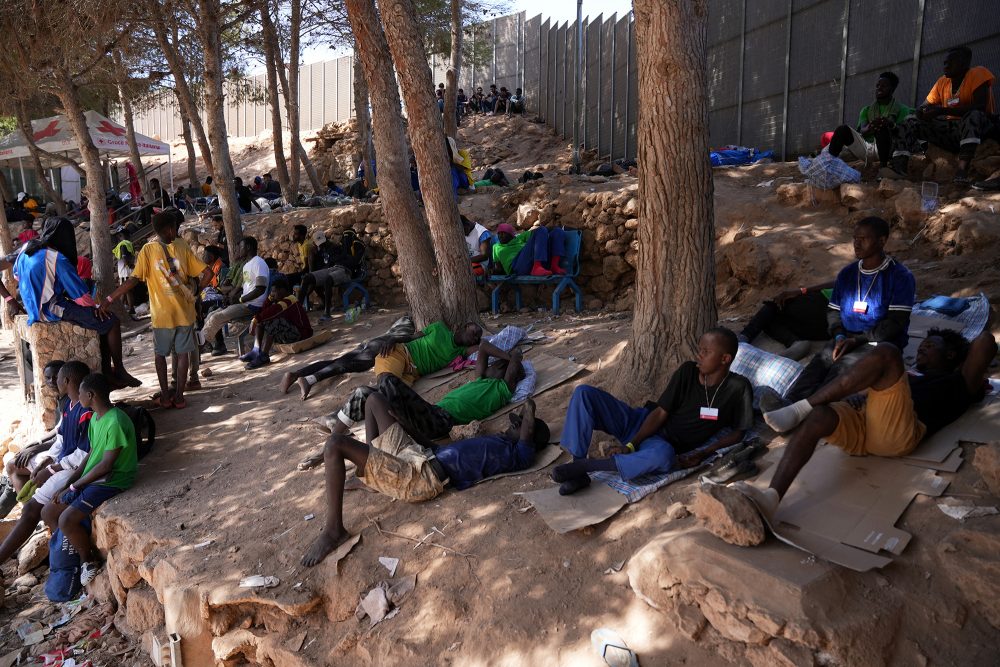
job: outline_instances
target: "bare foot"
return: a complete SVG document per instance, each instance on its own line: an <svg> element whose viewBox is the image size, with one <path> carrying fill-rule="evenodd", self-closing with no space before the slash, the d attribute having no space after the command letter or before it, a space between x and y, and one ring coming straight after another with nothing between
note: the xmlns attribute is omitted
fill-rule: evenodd
<svg viewBox="0 0 1000 667"><path fill-rule="evenodd" d="M294 374L290 372L286 372L283 377L279 386L282 394L287 394L291 386L297 378Z"/></svg>
<svg viewBox="0 0 1000 667"><path fill-rule="evenodd" d="M324 459L324 449L321 448L299 462L297 467L299 471L304 471L312 469L323 463Z"/></svg>
<svg viewBox="0 0 1000 667"><path fill-rule="evenodd" d="M142 385L142 382L125 371L120 369L115 375L115 379L116 379L127 387L138 387Z"/></svg>
<svg viewBox="0 0 1000 667"><path fill-rule="evenodd" d="M300 378L296 381L299 386L301 395L301 400L306 400L308 397L311 390L311 386L304 378Z"/></svg>
<svg viewBox="0 0 1000 667"><path fill-rule="evenodd" d="M331 536L325 529L309 547L301 560L302 565L308 567L315 566L323 560L340 545L352 536L346 531L341 531Z"/></svg>

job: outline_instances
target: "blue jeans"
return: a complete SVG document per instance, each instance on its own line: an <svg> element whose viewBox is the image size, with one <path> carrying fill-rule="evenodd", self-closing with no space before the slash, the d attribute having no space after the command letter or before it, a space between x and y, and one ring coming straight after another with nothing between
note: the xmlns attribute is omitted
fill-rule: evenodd
<svg viewBox="0 0 1000 667"><path fill-rule="evenodd" d="M609 434L623 444L631 441L650 412L647 408L633 408L606 392L588 385L579 385L575 390L570 401L564 425L561 446L576 459L586 458L594 430ZM665 473L671 471L676 457L673 447L662 435L657 434L635 444L635 453L617 454L613 456L619 475L626 481L649 473Z"/></svg>
<svg viewBox="0 0 1000 667"><path fill-rule="evenodd" d="M539 227L532 232L529 241L516 257L512 265L512 273L516 275L529 275L534 262L538 261L547 265L552 257L562 257L565 253L565 231L561 228L549 229L545 227Z"/></svg>

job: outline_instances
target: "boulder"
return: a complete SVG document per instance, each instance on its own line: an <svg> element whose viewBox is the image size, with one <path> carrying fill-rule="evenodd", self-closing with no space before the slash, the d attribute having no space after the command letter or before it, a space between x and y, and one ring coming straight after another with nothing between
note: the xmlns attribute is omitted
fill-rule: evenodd
<svg viewBox="0 0 1000 667"><path fill-rule="evenodd" d="M146 585L136 588L130 589L126 598L125 613L126 622L133 635L140 635L148 630L155 630L164 624L164 615L163 608L153 590Z"/></svg>
<svg viewBox="0 0 1000 667"><path fill-rule="evenodd" d="M633 218L637 216L638 212L638 203L636 197L631 197L622 208L622 213L625 217L629 218Z"/></svg>
<svg viewBox="0 0 1000 667"><path fill-rule="evenodd" d="M628 218L625 223L625 230L635 230L639 227L639 222L637 218Z"/></svg>
<svg viewBox="0 0 1000 667"><path fill-rule="evenodd" d="M840 202L851 211L870 207L870 203L873 198L875 193L873 187L870 185L859 183L845 183L840 186Z"/></svg>
<svg viewBox="0 0 1000 667"><path fill-rule="evenodd" d="M1000 441L981 445L975 450L973 460L973 465L980 474L990 492L996 497L1000 497Z"/></svg>
<svg viewBox="0 0 1000 667"><path fill-rule="evenodd" d="M1000 226L996 221L996 217L981 213L963 216L954 238L957 252L961 253L966 250L981 249L997 244L1000 240Z"/></svg>
<svg viewBox="0 0 1000 667"><path fill-rule="evenodd" d="M715 485L703 485L696 492L690 509L698 519L700 523L716 536L728 543L740 546L754 546L763 542L766 537L765 528L762 519L750 500L735 490Z"/></svg>
<svg viewBox="0 0 1000 667"><path fill-rule="evenodd" d="M969 530L959 530L949 534L937 547L938 562L948 578L964 596L969 606L978 611L993 627L1000 629L1000 561L995 557L1000 550L1000 534L989 533Z"/></svg>
<svg viewBox="0 0 1000 667"><path fill-rule="evenodd" d="M924 156L925 165L921 176L926 180L930 180L942 183L950 183L954 178L957 168L957 155L944 150L933 144L929 144Z"/></svg>
<svg viewBox="0 0 1000 667"><path fill-rule="evenodd" d="M906 188L908 181L897 179L886 178L881 180L876 191L879 196L884 199L889 199L894 197L901 193Z"/></svg>
<svg viewBox="0 0 1000 667"><path fill-rule="evenodd" d="M630 270L630 268L624 259L619 255L607 255L603 261L603 276L608 280L613 282Z"/></svg>
<svg viewBox="0 0 1000 667"><path fill-rule="evenodd" d="M913 224L922 223L925 218L925 214L922 207L922 200L920 195L913 187L905 187L894 200L895 211L896 215L903 224Z"/></svg>
<svg viewBox="0 0 1000 667"><path fill-rule="evenodd" d="M807 187L805 183L783 183L776 188L776 195L779 202L785 205L792 206L796 205L802 201L807 195L806 191Z"/></svg>
<svg viewBox="0 0 1000 667"><path fill-rule="evenodd" d="M33 534L21 548L18 554L18 574L21 575L25 574L37 567L47 560L48 554L48 535L47 531L43 530Z"/></svg>
<svg viewBox="0 0 1000 667"><path fill-rule="evenodd" d="M755 286L764 284L765 280L773 265L772 259L767 251L765 242L755 237L749 237L734 243L723 249L724 256L732 274L743 283Z"/></svg>

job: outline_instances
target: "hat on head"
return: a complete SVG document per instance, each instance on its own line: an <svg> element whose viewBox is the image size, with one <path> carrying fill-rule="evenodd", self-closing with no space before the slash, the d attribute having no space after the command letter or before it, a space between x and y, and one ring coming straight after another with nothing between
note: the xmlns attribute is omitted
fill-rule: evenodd
<svg viewBox="0 0 1000 667"><path fill-rule="evenodd" d="M517 231L511 224L507 223L501 223L497 228L497 234L505 232L513 236L517 236Z"/></svg>
<svg viewBox="0 0 1000 667"><path fill-rule="evenodd" d="M17 195L17 201L21 201L26 200L27 196L25 192L19 192Z"/></svg>
<svg viewBox="0 0 1000 667"><path fill-rule="evenodd" d="M325 232L321 230L316 230L312 235L312 240L315 245L320 245L326 242L327 238Z"/></svg>

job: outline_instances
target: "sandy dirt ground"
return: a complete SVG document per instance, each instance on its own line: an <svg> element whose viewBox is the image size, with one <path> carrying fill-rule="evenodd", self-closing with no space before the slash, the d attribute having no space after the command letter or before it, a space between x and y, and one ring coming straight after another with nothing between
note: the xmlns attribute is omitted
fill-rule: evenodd
<svg viewBox="0 0 1000 667"><path fill-rule="evenodd" d="M233 355L205 360L204 389L190 393L187 410L154 410L158 428L156 451L142 462L136 487L103 507L104 535L139 560L168 563L173 575L227 600L235 596L238 579L253 574L277 576L282 583L233 608L234 626L245 616L256 632L290 638L306 634L300 653L303 664L414 665L601 665L590 649L590 631L602 627L617 629L647 665L749 664L743 655L717 648L726 643L710 630L696 643L676 632L668 618L635 597L624 571L604 574L664 529L690 526L694 518L668 519L667 507L690 499L693 481L670 485L594 528L555 535L517 493L550 486L546 471L492 481L418 505L403 504L362 489L346 493L345 525L363 539L340 564L327 561L312 569L298 564L305 547L318 533L325 515L322 468L299 473L295 463L323 444L324 436L310 421L334 409L365 376L345 377L317 386L308 401L276 391L282 373L307 362L331 357L384 330L404 310L375 309L353 325L335 317L333 341L294 357L278 355L270 366L248 373ZM779 203L771 187L755 187L762 181L795 174L792 164L715 171L720 319L737 328L765 297L785 288L827 280L851 258L849 212L838 207L795 208ZM904 554L885 572L863 574L873 593L904 600L907 606L895 631L892 665L955 664L990 664L997 654L997 634L940 571L935 546L960 526L920 496L903 517L901 525L916 536ZM536 311L484 319L494 332L506 324L533 325L550 339L534 349L586 364L585 374L538 397L539 415L560 423L574 385L611 374L632 325L628 313L587 312L556 317ZM917 273L919 295L987 293L994 304L1000 302L1000 266L996 244L955 256L933 241L894 237L889 248ZM499 161L509 174L537 165L566 169L568 150L539 127L515 118L521 133L513 137L497 119L477 119L479 140L469 140L477 168ZM418 581L397 616L371 628L353 617L360 596L389 574L377 561L381 555L400 559L397 576L415 574ZM788 271L736 289L725 271L727 247L745 230L786 259ZM149 333L130 339L129 370L145 383L141 389L116 395L119 400L145 401L156 386ZM0 656L16 644L8 632L15 614L41 595L39 588L11 599L0 613ZM462 206L490 225L506 216L493 194L464 197ZM953 478L951 492L986 497L976 471L967 462ZM3 362L0 412L6 421L16 416L8 362ZM975 519L963 526L997 536L1000 521ZM259 156L237 170L265 168L266 158ZM5 585L13 579L10 563L2 565ZM146 664L139 656L118 664ZM663 388L648 387L651 399Z"/></svg>

